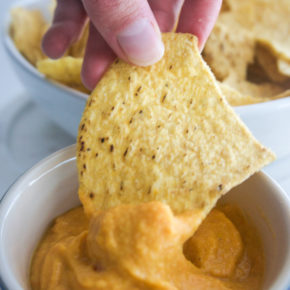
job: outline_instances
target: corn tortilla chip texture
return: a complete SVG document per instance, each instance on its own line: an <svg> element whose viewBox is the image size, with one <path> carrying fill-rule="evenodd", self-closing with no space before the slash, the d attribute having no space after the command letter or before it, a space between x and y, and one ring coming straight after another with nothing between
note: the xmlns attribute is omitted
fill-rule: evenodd
<svg viewBox="0 0 290 290"><path fill-rule="evenodd" d="M220 90L221 88L222 93L230 104L233 106L239 106L253 104L269 101L269 99L264 97L253 97L250 95L240 93L239 91L228 85L222 82L220 82L219 84Z"/></svg>
<svg viewBox="0 0 290 290"><path fill-rule="evenodd" d="M41 49L41 42L42 36L45 32L47 28L47 25L40 11L36 10L29 10L19 7L11 10L11 17L10 34L17 48L31 64L35 65L37 61L45 58L45 57Z"/></svg>
<svg viewBox="0 0 290 290"><path fill-rule="evenodd" d="M281 64L279 67L279 64L283 63L283 60L278 60L269 48L269 47L262 45L259 43L257 43L256 48L256 57L259 64L260 64L267 75L269 79L277 83L282 83L287 82L288 79L289 81L289 75L283 73L283 69L281 69ZM285 61L284 64L286 63Z"/></svg>
<svg viewBox="0 0 290 290"><path fill-rule="evenodd" d="M233 33L230 28L225 25L221 23L217 23L213 29L212 33L210 35L203 52L203 56L210 67L211 67L214 74L219 81L223 81L234 74L237 79L245 79L247 72L247 65L253 62L254 58L254 49L255 43L253 38L249 34L242 31L238 33Z"/></svg>
<svg viewBox="0 0 290 290"><path fill-rule="evenodd" d="M250 33L260 42L264 43L272 48L274 54L278 57L286 60L290 60L290 41L289 37L290 31L290 9L289 0L278 0L274 1L266 0L246 0L242 1L236 0L225 0L229 9L221 14L219 21L227 24L233 28L239 27L238 28L247 30Z"/></svg>
<svg viewBox="0 0 290 290"><path fill-rule="evenodd" d="M226 96L231 105L236 106L268 101L290 95L285 93L290 89L290 44L289 40L290 30L290 6L288 0L279 0L275 1L263 0L247 0L243 1L235 0L224 0L221 12L219 16L216 24L208 40L204 49L203 55L218 80L239 94L228 94L231 92L226 89Z"/></svg>
<svg viewBox="0 0 290 290"><path fill-rule="evenodd" d="M81 70L83 59L69 56L65 56L56 60L48 59L48 58L38 61L36 64L37 69L48 78L58 82L69 86L83 92L87 93L89 92L84 86L81 79Z"/></svg>
<svg viewBox="0 0 290 290"><path fill-rule="evenodd" d="M16 47L23 56L43 74L48 78L83 92L89 93L82 83L81 78L81 68L86 44L88 37L88 24L86 24L78 40L73 43L64 56L56 60L48 59L42 51L41 46L42 38L47 29L49 24L45 20L42 14L39 10L32 10L19 7L11 9L11 17L10 34ZM55 7L55 2L51 2L53 4L50 8L52 14Z"/></svg>
<svg viewBox="0 0 290 290"><path fill-rule="evenodd" d="M256 141L225 100L216 84L215 79L206 64L202 60L198 51L196 38L192 35L168 33L163 36L166 50L163 59L151 67L136 67L117 60L106 73L89 98L79 128L77 151L77 161L80 185L79 196L87 213L91 213L97 209L104 209L123 203L135 203L156 200L165 202L177 213L194 209L208 212L220 196L274 159L273 154Z"/></svg>

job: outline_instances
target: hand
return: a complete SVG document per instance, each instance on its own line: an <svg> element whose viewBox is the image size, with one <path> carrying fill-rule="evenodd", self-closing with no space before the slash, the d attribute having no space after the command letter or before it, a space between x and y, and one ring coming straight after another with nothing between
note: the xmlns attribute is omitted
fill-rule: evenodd
<svg viewBox="0 0 290 290"><path fill-rule="evenodd" d="M49 57L55 59L61 57L72 43L78 39L86 22L90 19L90 30L82 70L82 79L85 86L89 89L93 89L105 71L117 56L130 63L142 66L150 65L160 60L164 52L164 47L161 38L161 32L167 32L173 29L179 15L179 22L176 31L192 33L198 37L201 51L216 20L222 0L116 0L59 0L54 16L52 25L44 36L42 45L44 53Z"/></svg>

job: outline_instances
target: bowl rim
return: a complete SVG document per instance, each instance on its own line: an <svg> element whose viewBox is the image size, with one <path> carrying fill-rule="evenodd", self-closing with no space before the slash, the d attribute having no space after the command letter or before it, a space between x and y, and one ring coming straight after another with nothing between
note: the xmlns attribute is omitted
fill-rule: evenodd
<svg viewBox="0 0 290 290"><path fill-rule="evenodd" d="M45 169L45 172L49 172L55 168L71 161L76 160L76 156L72 153L76 150L76 144L72 144L61 149L49 155L35 164L31 168L27 170L22 174L18 176L15 180L8 188L0 200L0 240L1 240L3 228L5 224L6 218L9 213L15 202L19 197L23 193L16 189L24 182L27 177L35 171L40 169L41 167ZM5 281L12 281L14 284L14 278L9 270L7 272L9 277L3 277L3 272L9 268L3 263L1 257L5 256L4 249L0 248L0 264L1 268L0 275L0 289L4 290L9 289L6 285ZM31 181L32 182L37 181L38 178L42 176L41 174L39 177ZM19 287L18 283L13 285L16 287Z"/></svg>
<svg viewBox="0 0 290 290"><path fill-rule="evenodd" d="M11 22L10 11L13 8L21 6L23 7L31 5L35 3L41 2L41 0L19 0L10 6L4 18L3 33L3 37L2 37L7 53L24 69L29 73L41 81L48 83L55 87L61 91L63 90L69 92L73 97L82 99L87 100L90 94L83 93L75 89L71 88L56 81L48 79L33 66L18 50L14 44L10 36L9 30L10 22ZM264 114L273 111L273 105L278 106L279 110L281 107L285 108L285 106L290 109L290 93L289 96L274 100L266 101L266 102L247 105L237 106L233 107L238 114L242 114L253 115L257 114L257 110L262 111Z"/></svg>
<svg viewBox="0 0 290 290"><path fill-rule="evenodd" d="M76 148L76 144L73 144L55 152L40 161L16 179L15 181L7 190L0 201L0 240L3 235L2 234L6 219L15 202L19 197L22 193L22 192L19 188L33 172L42 168L44 169L44 172L49 172L58 167L66 163L76 160L75 152ZM287 194L283 189L276 181L263 171L260 171L255 174L258 174L262 180L264 180L270 184L275 190L279 195L279 202L285 204L285 207L290 208L290 200ZM0 265L5 266L5 268L3 267L0 273L0 286L4 289L8 289L6 285L13 283L15 281L13 276L9 269L1 260L6 260L1 258L5 256L4 249L0 248ZM282 274L277 277L275 284L279 285L287 283L290 283L284 275L285 269L283 269ZM36 176L34 180L30 181L31 182L37 181L38 179L46 173L42 173L39 177ZM5 278L3 275L5 269L8 274ZM286 266L290 264L287 260ZM17 288L18 284L13 284ZM289 211L289 217L290 215L290 210Z"/></svg>

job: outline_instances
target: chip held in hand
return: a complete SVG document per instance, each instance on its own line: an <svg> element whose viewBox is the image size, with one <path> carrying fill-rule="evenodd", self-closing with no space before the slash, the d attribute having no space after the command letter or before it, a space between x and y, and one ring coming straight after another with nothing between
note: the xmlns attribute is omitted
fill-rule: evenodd
<svg viewBox="0 0 290 290"><path fill-rule="evenodd" d="M118 59L105 74L89 98L80 124L77 148L77 163L79 175L79 196L86 212L90 214L99 209L106 209L124 203L136 203L156 200L166 203L178 214L193 210L200 212L202 219L215 204L218 198L270 162L274 160L274 154L257 141L235 113L223 96L211 71L202 59L198 50L197 40L192 34L168 33L163 35L165 50L164 58L151 67L139 67L128 64Z"/></svg>

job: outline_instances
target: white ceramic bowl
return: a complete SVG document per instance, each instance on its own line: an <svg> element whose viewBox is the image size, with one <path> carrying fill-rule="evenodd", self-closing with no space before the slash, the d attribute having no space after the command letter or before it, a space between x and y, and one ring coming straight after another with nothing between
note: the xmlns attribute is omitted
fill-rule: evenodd
<svg viewBox="0 0 290 290"><path fill-rule="evenodd" d="M9 35L9 29L10 17L8 14L5 21L4 34L4 41L6 49L16 72L33 99L36 102L45 110L52 120L56 121L61 126L74 136L76 136L79 122L88 96L75 90L46 79L17 51ZM248 106L235 107L236 111L258 139L267 146L273 149L279 158L284 156L290 154L290 132L288 125L290 122L290 97L282 99ZM36 8L41 10L47 19L49 18L47 6L51 3L51 0L21 0L12 6L20 6L30 8Z"/></svg>
<svg viewBox="0 0 290 290"><path fill-rule="evenodd" d="M77 136L77 131L81 116L85 106L88 95L53 81L46 79L43 74L39 73L37 69L25 59L15 46L9 34L9 28L11 20L10 13L8 10L4 23L4 32L3 30L4 43L7 53L15 72L23 83L33 101L35 101L51 119L73 136ZM52 1L50 0L23 0L18 2L14 3L12 7L24 7L30 9L37 9L41 11L46 19L49 20L50 16L48 11Z"/></svg>
<svg viewBox="0 0 290 290"><path fill-rule="evenodd" d="M22 176L7 192L0 206L0 276L5 287L10 290L29 289L29 283L28 276L31 257L42 235L52 219L71 208L80 204L77 195L78 186L75 153L75 146L71 146L53 154L39 163ZM289 285L290 253L290 203L286 193L270 178L261 172L256 174L222 198L220 202L233 202L239 205L244 213L249 216L260 232L264 245L266 257L266 271L264 285L264 289L283 290Z"/></svg>

